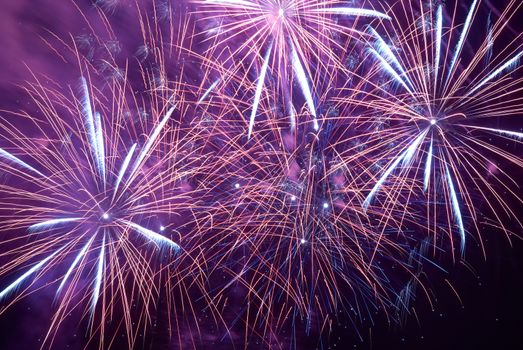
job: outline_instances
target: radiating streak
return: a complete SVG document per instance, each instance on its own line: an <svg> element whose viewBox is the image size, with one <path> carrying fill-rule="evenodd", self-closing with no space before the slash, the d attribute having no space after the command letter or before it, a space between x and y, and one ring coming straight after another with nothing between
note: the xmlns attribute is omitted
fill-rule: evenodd
<svg viewBox="0 0 523 350"><path fill-rule="evenodd" d="M410 87L414 87L408 76L406 72L400 62L394 54L390 47L379 34L375 29L369 26L369 30L374 37L378 40L378 44L377 48L380 55L380 57L382 53L396 66L396 68L400 70L402 77L403 75L408 83L409 83Z"/></svg>
<svg viewBox="0 0 523 350"><path fill-rule="evenodd" d="M197 105L201 104L214 89L218 84L220 82L220 78L218 78L204 93L197 103Z"/></svg>
<svg viewBox="0 0 523 350"><path fill-rule="evenodd" d="M161 131L167 122L174 111L175 107L173 105L168 111L162 120L158 125L146 143L141 152L138 158L135 162L131 173L130 178L134 175L140 165L147 155L149 151L159 135Z"/></svg>
<svg viewBox="0 0 523 350"><path fill-rule="evenodd" d="M512 58L506 62L501 66L493 72L486 77L480 82L471 90L466 94L467 97L479 89L487 83L498 76L504 71L507 70L507 71L511 71L518 67L520 58L523 56L523 51L522 51Z"/></svg>
<svg viewBox="0 0 523 350"><path fill-rule="evenodd" d="M330 8L319 8L311 10L313 12L330 14L334 14L352 16L359 16L366 17L381 18L389 20L391 19L391 17L381 12L373 10L367 9L356 8L342 7L334 7Z"/></svg>
<svg viewBox="0 0 523 350"><path fill-rule="evenodd" d="M129 226L134 229L145 237L149 240L154 242L161 246L167 245L176 250L180 250L180 246L171 240L153 231L143 227L133 222L125 220L122 220L123 223Z"/></svg>
<svg viewBox="0 0 523 350"><path fill-rule="evenodd" d="M372 201L375 195L379 190L387 178L395 169L399 164L399 163L403 161L403 165L410 162L415 151L422 139L426 135L427 131L425 131L415 139L407 149L401 153L399 157L392 163L375 185L365 199L363 205L364 209L366 210Z"/></svg>
<svg viewBox="0 0 523 350"><path fill-rule="evenodd" d="M385 58L382 57L375 49L371 48L367 49L379 60L383 68L397 81L412 95L414 95L412 91L406 83L401 77L394 69Z"/></svg>
<svg viewBox="0 0 523 350"><path fill-rule="evenodd" d="M431 137L431 140L429 148L429 152L428 152L426 161L424 177L424 191L427 191L430 178L432 164L433 150L433 141Z"/></svg>
<svg viewBox="0 0 523 350"><path fill-rule="evenodd" d="M80 252L79 252L67 271L62 280L57 290L57 295L61 290L65 284L69 277L72 272L81 259L85 254L87 250L90 246L95 236L93 236L85 245Z"/></svg>
<svg viewBox="0 0 523 350"><path fill-rule="evenodd" d="M314 118L313 122L314 124L314 129L318 131L319 127L317 120L317 117L313 100L312 95L307 78L305 71L301 63L297 52L295 46L291 41L292 51L292 64L300 86L303 94L305 98L310 111Z"/></svg>
<svg viewBox="0 0 523 350"><path fill-rule="evenodd" d="M101 173L100 158L97 138L97 134L95 126L94 116L91 104L87 83L85 78L81 77L83 93L82 105L86 123L88 134L89 141L93 155L95 161L98 169Z"/></svg>
<svg viewBox="0 0 523 350"><path fill-rule="evenodd" d="M363 206L365 210L367 209L371 202L374 196L378 191L386 179L399 164L403 158L405 154L405 152L403 152L391 165L385 172L382 176L374 186L371 191L367 196L364 201Z"/></svg>
<svg viewBox="0 0 523 350"><path fill-rule="evenodd" d="M402 166L406 166L410 165L411 162L417 148L426 135L428 131L428 129L427 129L415 139L413 143L409 146L405 153L402 164Z"/></svg>
<svg viewBox="0 0 523 350"><path fill-rule="evenodd" d="M255 9L259 8L259 5L245 0L207 0L203 3L222 5L236 5L243 6L249 8Z"/></svg>
<svg viewBox="0 0 523 350"><path fill-rule="evenodd" d="M38 270L44 265L51 259L59 253L66 247L64 246L56 251L46 258L34 266L18 278L1 292L0 293L0 300L4 298L6 296L13 290L17 288L25 279Z"/></svg>
<svg viewBox="0 0 523 350"><path fill-rule="evenodd" d="M24 168L36 173L37 174L43 177L46 177L42 173L26 163L10 153L0 148L0 157L2 157L6 159L23 167Z"/></svg>
<svg viewBox="0 0 523 350"><path fill-rule="evenodd" d="M268 66L269 60L270 55L272 50L272 42L271 42L266 53L260 74L258 78L253 105L250 118L249 124L248 135L249 140L251 136L258 107L260 100L263 87Z"/></svg>
<svg viewBox="0 0 523 350"><path fill-rule="evenodd" d="M492 57L493 45L494 45L493 34L493 30L491 20L491 14L490 12L487 21L487 40L486 38L487 44L487 52L485 56L485 65L489 64Z"/></svg>
<svg viewBox="0 0 523 350"><path fill-rule="evenodd" d="M296 121L295 110L293 105L290 101L288 104L288 108L290 112L289 119L290 117L291 130L295 130L296 125Z"/></svg>
<svg viewBox="0 0 523 350"><path fill-rule="evenodd" d="M95 126L97 150L98 160L97 159L98 164L101 174L102 180L105 186L106 173L105 166L105 150L101 117L100 113L96 112L95 115Z"/></svg>
<svg viewBox="0 0 523 350"><path fill-rule="evenodd" d="M135 142L129 151L129 152L123 162L119 172L118 177L115 184L114 193L113 198L115 194L116 194L120 184L131 160L137 145Z"/></svg>
<svg viewBox="0 0 523 350"><path fill-rule="evenodd" d="M435 69L434 80L434 86L437 86L437 82L439 70L439 65L441 53L442 33L442 5L439 5L436 14L436 41L435 50L436 50L435 54L434 71Z"/></svg>
<svg viewBox="0 0 523 350"><path fill-rule="evenodd" d="M517 132L508 130L498 129L483 127L468 125L464 125L465 127L483 130L489 131L493 132L510 136L513 136L518 138L523 139L523 133L521 132Z"/></svg>
<svg viewBox="0 0 523 350"><path fill-rule="evenodd" d="M454 185L450 175L450 173L447 165L445 165L446 169L446 175L450 193L452 204L455 219L459 229L461 240L461 253L464 254L465 242L465 232L461 212L457 195L455 191Z"/></svg>
<svg viewBox="0 0 523 350"><path fill-rule="evenodd" d="M78 221L82 219L83 218L60 218L56 219L53 219L32 225L27 229L31 232L33 232L53 227L60 224Z"/></svg>
<svg viewBox="0 0 523 350"><path fill-rule="evenodd" d="M95 283L93 290L91 309L91 315L94 315L95 308L99 298L102 281L104 265L105 247L105 231L100 249L96 274Z"/></svg>
<svg viewBox="0 0 523 350"><path fill-rule="evenodd" d="M477 2L477 0L475 0L471 6L467 16L458 42L455 49L453 57L452 57L448 73L447 80L449 80L462 48L469 29L472 21L473 16Z"/></svg>

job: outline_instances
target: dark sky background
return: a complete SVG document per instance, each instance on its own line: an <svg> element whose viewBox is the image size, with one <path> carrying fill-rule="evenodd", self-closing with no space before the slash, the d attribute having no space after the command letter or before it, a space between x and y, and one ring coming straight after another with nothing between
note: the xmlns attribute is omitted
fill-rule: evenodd
<svg viewBox="0 0 523 350"><path fill-rule="evenodd" d="M417 318L412 314L404 326L390 325L378 315L372 326L369 320L360 325L361 341L349 325L342 324L334 329L333 333L322 338L324 348L341 349L523 349L523 243L514 239L512 248L499 232L482 232L487 239L487 261L482 257L480 249L467 249L467 261L476 271L475 275L460 263L446 264L449 274L435 273L430 282L437 302L435 310L431 310L426 300L420 295L416 301ZM47 74L60 80L73 81L79 76L74 66L66 66L61 63L40 38L47 35L45 29L49 29L61 35L85 32L84 21L78 20L79 12L66 0L0 0L0 109L18 109L24 106L23 96L15 85L31 77L26 65L34 71ZM0 317L0 349L38 349L48 327L53 291L48 295L41 291L16 304ZM60 335L59 348L82 349L85 331L72 320ZM162 336L147 338L145 348L177 348ZM300 340L298 348L313 349L320 347L314 335ZM90 0L77 1L81 9L88 14L93 10ZM123 29L125 16L120 12L113 22L113 26ZM444 279L450 280L462 299L461 303ZM494 10L503 2L488 1ZM210 345L204 348L225 349L230 345L220 346ZM519 23L523 22L521 16L513 21ZM517 33L521 28L516 26L511 29Z"/></svg>

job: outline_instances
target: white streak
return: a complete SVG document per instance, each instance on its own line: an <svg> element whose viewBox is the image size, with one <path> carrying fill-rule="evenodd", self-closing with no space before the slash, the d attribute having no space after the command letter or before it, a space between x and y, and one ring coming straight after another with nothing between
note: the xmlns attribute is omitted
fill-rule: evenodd
<svg viewBox="0 0 523 350"><path fill-rule="evenodd" d="M430 178L432 164L433 148L433 141L431 137L431 140L428 154L427 155L425 170L424 177L424 191L427 191Z"/></svg>
<svg viewBox="0 0 523 350"><path fill-rule="evenodd" d="M425 135L426 135L427 131L426 131L418 136L409 146L406 150L402 152L398 158L392 163L375 185L365 199L363 205L364 209L366 210L372 201L375 195L379 190L387 178L395 169L399 164L399 163L403 161L403 166L410 162L413 155L417 147L422 140Z"/></svg>
<svg viewBox="0 0 523 350"><path fill-rule="evenodd" d="M501 66L485 78L466 94L467 97L479 89L483 86L488 82L497 77L503 72L506 70L510 72L519 66L519 61L520 59L523 55L523 51L522 51L512 58L506 62Z"/></svg>
<svg viewBox="0 0 523 350"><path fill-rule="evenodd" d="M58 219L53 219L43 222L32 225L27 229L31 232L33 232L38 231L54 227L54 226L59 225L65 223L73 222L81 220L81 218L60 218Z"/></svg>
<svg viewBox="0 0 523 350"><path fill-rule="evenodd" d="M176 107L171 107L153 132L149 139L146 143L141 152L137 160L135 161L133 169L130 176L131 178L137 170L140 165L147 155L149 151L159 135L162 129L165 125L169 119L175 108Z"/></svg>
<svg viewBox="0 0 523 350"><path fill-rule="evenodd" d="M78 254L75 259L70 266L68 270L64 276L57 290L57 295L61 290L65 284L70 275L76 266L84 255L94 239L94 235L84 246L80 252Z"/></svg>
<svg viewBox="0 0 523 350"><path fill-rule="evenodd" d="M46 177L41 172L32 167L15 156L6 151L1 148L0 149L0 157L2 157L10 161L23 167L24 168L36 173L37 174L43 177Z"/></svg>
<svg viewBox="0 0 523 350"><path fill-rule="evenodd" d="M260 6L256 4L245 0L207 0L203 3L211 4L224 5L238 5L238 6L247 8L256 9Z"/></svg>
<svg viewBox="0 0 523 350"><path fill-rule="evenodd" d="M415 139L415 140L408 148L405 153L405 155L403 159L402 166L409 166L415 153L419 145L426 135L428 131L428 129L427 129Z"/></svg>
<svg viewBox="0 0 523 350"><path fill-rule="evenodd" d="M97 160L103 183L105 184L106 175L105 168L105 150L101 117L100 113L96 112L95 115L95 125L97 150L97 154L98 158Z"/></svg>
<svg viewBox="0 0 523 350"><path fill-rule="evenodd" d="M126 171L136 148L137 144L135 142L131 148L128 153L122 164L118 177L116 181L114 190L114 194L116 194L120 184Z"/></svg>
<svg viewBox="0 0 523 350"><path fill-rule="evenodd" d="M401 161L404 156L404 151L391 165L385 172L382 176L374 186L371 191L367 196L364 201L363 206L365 210L367 209L376 194L386 179L398 165Z"/></svg>
<svg viewBox="0 0 523 350"><path fill-rule="evenodd" d="M166 245L176 250L180 250L180 246L171 240L153 231L143 227L135 223L126 220L122 220L123 223L129 226L134 229L145 237L149 240L156 243L161 247Z"/></svg>
<svg viewBox="0 0 523 350"><path fill-rule="evenodd" d="M413 95L412 91L406 83L401 77L388 62L385 58L384 58L375 50L369 47L369 51L380 61L382 67L397 81L412 95Z"/></svg>
<svg viewBox="0 0 523 350"><path fill-rule="evenodd" d="M377 51L381 54L385 55L389 62L392 62L401 73L401 75L405 77L406 80L409 84L411 88L413 85L408 76L406 72L402 66L400 62L394 54L392 50L383 39L375 29L369 26L368 28L372 35L378 39Z"/></svg>
<svg viewBox="0 0 523 350"><path fill-rule="evenodd" d="M295 110L293 105L292 102L289 102L288 105L290 122L291 126L291 130L293 130L294 131L296 127L296 121Z"/></svg>
<svg viewBox="0 0 523 350"><path fill-rule="evenodd" d="M89 91L85 77L81 77L81 81L82 85L83 93L82 105L88 134L89 141L97 167L101 175L100 157L96 129L95 125L94 116L89 95Z"/></svg>
<svg viewBox="0 0 523 350"><path fill-rule="evenodd" d="M453 210L454 216L459 229L461 240L461 253L463 254L465 246L465 232L462 218L458 200L457 195L455 191L454 185L452 181L448 167L446 166L446 175L450 193Z"/></svg>
<svg viewBox="0 0 523 350"><path fill-rule="evenodd" d="M64 246L56 251L52 254L34 266L18 278L1 292L0 293L0 300L2 299L19 286L25 279L38 270L51 259L55 256L66 247Z"/></svg>
<svg viewBox="0 0 523 350"><path fill-rule="evenodd" d="M105 247L105 232L104 234L99 255L96 275L95 280L95 284L93 290L91 309L91 318L94 313L97 302L99 298L102 281L104 265Z"/></svg>
<svg viewBox="0 0 523 350"><path fill-rule="evenodd" d="M493 35L493 31L491 19L491 13L489 13L489 15L487 19L487 35L486 40L487 44L485 58L485 63L484 61L485 66L488 66L491 60L492 56L494 42Z"/></svg>
<svg viewBox="0 0 523 350"><path fill-rule="evenodd" d="M267 69L268 67L269 59L272 49L272 42L271 42L264 58L264 62L259 76L258 78L253 105L253 109L252 109L249 123L248 136L248 140L251 137L255 119L257 112L258 107L260 100L263 87Z"/></svg>
<svg viewBox="0 0 523 350"><path fill-rule="evenodd" d="M314 124L314 129L318 131L319 127L317 120L317 117L313 100L311 91L308 82L307 78L306 73L301 63L297 52L295 46L291 41L292 51L292 64L300 86L303 94L305 98L310 111L314 118L313 122Z"/></svg>
<svg viewBox="0 0 523 350"><path fill-rule="evenodd" d="M438 78L439 68L440 57L441 53L442 31L442 5L439 5L436 14L436 33L435 58L434 67L435 71L434 82L434 86L436 86L436 82Z"/></svg>
<svg viewBox="0 0 523 350"><path fill-rule="evenodd" d="M498 129L482 127L474 126L464 126L467 127L482 130L489 131L505 135L510 136L517 137L515 138L523 139L523 133L507 130Z"/></svg>
<svg viewBox="0 0 523 350"><path fill-rule="evenodd" d="M460 37L455 49L454 54L451 61L447 79L448 82L458 58L461 52L463 45L471 24L474 12L478 0L474 0L473 4L472 4L465 21Z"/></svg>
<svg viewBox="0 0 523 350"><path fill-rule="evenodd" d="M321 8L313 9L312 12L331 14L335 14L351 16L371 17L376 18L381 18L389 20L392 18L385 14L378 11L367 9L356 8L342 7L333 7L331 8Z"/></svg>
<svg viewBox="0 0 523 350"><path fill-rule="evenodd" d="M197 105L201 104L217 85L220 81L220 78L218 78L205 92L202 96L197 103Z"/></svg>

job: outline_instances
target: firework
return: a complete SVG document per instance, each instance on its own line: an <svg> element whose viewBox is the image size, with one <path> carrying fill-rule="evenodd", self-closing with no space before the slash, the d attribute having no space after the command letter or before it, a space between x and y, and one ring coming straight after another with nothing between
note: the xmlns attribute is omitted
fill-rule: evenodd
<svg viewBox="0 0 523 350"><path fill-rule="evenodd" d="M61 60L78 70L74 79L57 82L38 73L24 86L29 102L24 111L0 113L0 214L2 218L0 312L32 293L50 291L55 299L50 327L42 344L53 346L68 317L77 313L90 330L87 342L106 348L120 346L118 338L124 329L126 346L135 347L151 328L162 329L179 348L196 348L230 340L233 346L263 342L268 347L287 347L278 341L284 334L292 347L300 346L300 335L329 333L340 321L354 324L354 330L379 313L392 323L401 322L416 308L412 303L420 289L432 307L433 297L424 280L426 264L440 269L434 253L448 250L442 239L450 237L450 249L464 253L471 226L490 225L513 235L505 225L507 217L521 226L514 203L521 204L513 171L523 165L518 153L523 135L511 120L522 112L521 35L506 43L499 40L521 5L512 0L494 22L487 21L484 39L477 47L469 35L478 24L481 1L473 0L464 16L436 2L399 2L376 9L371 1L197 0L173 2L160 0L124 7L113 1L97 1L96 19L71 43L52 33L44 39ZM115 12L129 19L125 41L118 38L111 22Z"/></svg>
<svg viewBox="0 0 523 350"><path fill-rule="evenodd" d="M4 263L0 273L9 283L3 286L0 295L2 302L16 300L29 293L38 279L46 279L55 287L57 307L46 341L50 344L67 314L83 305L87 306L91 330L100 334L100 347L104 347L105 324L118 309L124 316L114 328L125 327L129 346L135 343L139 328L151 322L150 311L165 282L162 272L166 267L171 268L190 252L191 247L182 247L176 226L190 221L190 211L197 204L195 190L187 182L201 169L200 150L195 144L198 135L190 131L190 120L186 124L179 112L186 109L182 91L156 87L153 80L148 80L149 87L138 97L123 74L109 80L104 76L101 91L86 75L68 89L43 85L39 79L24 88L40 112L12 112L2 118L0 158L3 172L9 176L0 187L2 198L0 210L4 219L2 247ZM138 302L143 308L137 319L131 311ZM196 277L187 267L184 273L195 283ZM99 79L97 72L90 72L92 79ZM182 273L182 268L178 266L177 273Z"/></svg>
<svg viewBox="0 0 523 350"><path fill-rule="evenodd" d="M286 126L286 117L271 108L262 112L272 116L260 122L256 137L248 139L243 132L237 111L250 108L249 101L221 96L219 106L222 110L205 133L206 144L216 161L208 176L213 204L208 206L212 223L207 227L209 239L206 244L213 254L206 253L206 260L211 267L209 275L226 276L224 281L210 292L212 303L224 313L231 313L231 306L239 307L233 326L239 323L245 324L244 342L248 343L253 335L264 334L269 338L276 337L282 329L290 327L298 332L314 332L328 328L334 317L342 310L354 322L380 308L393 320L401 306L394 303L404 285L405 276L416 279L415 262L407 263L411 242L395 232L402 231L401 223L392 214L370 209L366 213L360 205L365 196L354 180L359 171L365 170L357 156L340 158L349 127L350 118L349 111L335 111L330 99L340 92L332 91L318 100L318 105L324 115L324 128L318 133L309 131L309 121L298 122L293 132ZM374 228L375 222L387 222L382 232ZM396 266L400 274L383 266ZM271 106L265 99L259 106Z"/></svg>
<svg viewBox="0 0 523 350"><path fill-rule="evenodd" d="M270 0L246 1L195 0L195 14L200 18L204 29L197 37L204 37L203 42L208 46L205 57L215 57L234 74L249 82L251 74L258 66L258 72L255 79L256 88L249 114L248 138L252 136L255 121L259 113L259 103L263 93L272 95L274 99L273 103L284 103L292 127L296 125L292 82L297 84L301 93L301 98L305 99L314 130L318 130L320 126L314 100L316 71L321 72L322 80L327 76L331 78L338 70L343 69L343 52L348 48L342 42L341 38L358 32L357 19L362 18L385 20L390 19L387 15L371 8L351 7L340 1L274 1ZM231 76L222 76L227 82ZM342 51L340 58L335 51Z"/></svg>
<svg viewBox="0 0 523 350"><path fill-rule="evenodd" d="M473 219L469 222L477 228L481 221L479 211L489 211L493 215L489 225L503 229L509 238L512 233L503 226L504 218L518 220L513 208L497 190L508 191L519 204L518 195L510 187L517 182L501 164L520 168L523 164L520 158L505 148L495 145L492 139L505 139L509 144L520 145L522 133L513 129L513 120L523 109L518 93L522 88L522 78L518 76L523 47L518 42L520 35L507 43L499 53L492 56L493 49L500 45L496 41L521 5L511 1L495 22L486 28L484 40L474 52L468 52L469 38L480 4L473 0L461 26L456 22L459 18L456 8L446 17L448 9L431 1L418 10L404 3L399 3L389 12L394 19L390 26L368 27L370 36L368 54L375 63L368 71L369 83L366 91L360 91L359 99L351 99L351 103L368 108L370 117L358 118L367 149L360 156L371 158L374 164L368 169L366 182L372 185L363 202L364 209L382 203L386 209L392 207L391 198L403 197L407 206L424 197L429 211L435 210L442 202L446 210L441 216L436 213L428 214L429 229L436 241L441 232L447 232L454 246L464 253L467 234L467 217ZM446 231L438 223L446 218L448 223ZM452 232L458 232L459 243L454 243Z"/></svg>

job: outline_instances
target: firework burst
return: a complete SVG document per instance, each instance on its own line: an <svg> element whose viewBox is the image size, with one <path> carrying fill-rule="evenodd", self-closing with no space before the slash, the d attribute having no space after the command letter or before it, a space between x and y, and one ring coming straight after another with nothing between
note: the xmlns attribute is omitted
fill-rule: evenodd
<svg viewBox="0 0 523 350"><path fill-rule="evenodd" d="M355 331L378 313L394 324L416 310L411 302L421 290L432 307L433 297L424 280L426 264L439 267L434 257L448 248L464 255L472 225L498 227L511 237L505 221L513 219L521 227L515 204L521 203L513 170L521 171L521 132L512 120L522 112L521 34L509 41L500 41L521 4L511 0L503 12L487 22L483 41L477 44L469 35L479 22L480 0L473 0L464 14L433 1L398 1L377 11L372 1L307 0L208 0L170 1L159 0L122 7L118 1L97 1L96 19L85 24L88 28L71 43L51 33L44 39L61 60L78 68L74 80L57 82L39 74L23 87L30 99L25 111L0 113L0 215L2 219L0 313L30 293L51 291L55 300L50 328L42 345L54 345L69 316L77 313L90 329L88 342L105 348L121 346L119 337L124 329L126 346L135 347L150 328L161 327L180 348L197 348L229 340L244 347L261 342L268 347L287 348L279 342L284 335L292 348L300 346L300 335L327 334L341 322L353 323ZM125 15L128 40L118 40L111 15Z"/></svg>
<svg viewBox="0 0 523 350"><path fill-rule="evenodd" d="M351 321L357 323L361 315L368 315L380 308L392 319L403 306L394 303L404 285L401 281L405 276L416 279L415 268L419 256L407 264L411 242L394 232L402 231L401 223L390 213L371 210L365 212L359 204L364 200L364 193L356 187L354 179L363 167L356 156L341 158L339 148L347 145L338 141L346 136L350 118L328 107L332 92L319 99L319 105L325 115L324 128L318 133L309 131L309 122L298 123L294 132L278 125L286 125L286 118L271 108L267 101L262 101L261 106L269 106L263 113L272 116L260 122L256 136L248 140L242 132L237 111L249 107L249 102L220 96L220 118L212 121L212 128L207 128L206 146L217 160L208 177L214 203L208 207L212 223L208 229L213 239L206 243L215 254L207 253L206 260L214 267L208 274L218 273L226 276L223 286L212 291L212 304L224 309L241 301L241 307L234 322L246 324L244 342L249 343L254 333L269 340L283 329L290 326L297 331L314 332L331 328L335 315L342 310L350 315ZM374 230L374 222L387 222L382 232ZM389 270L394 265L401 273Z"/></svg>
<svg viewBox="0 0 523 350"><path fill-rule="evenodd" d="M18 112L2 118L2 147L0 153L2 168L9 178L1 186L2 197L1 210L4 222L3 258L8 260L1 269L1 275L18 276L0 292L2 301L17 299L29 291L35 274L56 281L56 297L58 305L49 336L50 342L68 312L87 302L91 327L102 335L99 346L103 347L104 326L119 304L124 316L120 325L126 328L130 346L136 341L138 327L150 321L149 311L161 286L159 272L180 254L179 236L174 224L183 211L189 212L195 204L193 189L186 183L199 168L195 159L199 149L192 146L197 135L183 129L178 111L183 110L183 100L173 93L168 101L163 101L160 94L144 93L140 100L128 93L130 88L126 79L115 79L100 92L87 78L81 78L79 83L65 93L54 87L46 87L39 81L25 87L40 113ZM144 309L138 320L132 320L131 304L135 304L140 299Z"/></svg>
<svg viewBox="0 0 523 350"><path fill-rule="evenodd" d="M346 3L339 1L281 1L263 0L259 1L195 0L196 12L206 29L197 36L204 36L208 47L205 56L216 58L235 75L248 82L253 80L250 73L257 68L255 83L256 87L249 113L248 137L251 138L263 92L274 97L273 103L283 103L292 128L296 125L293 91L294 82L299 88L300 98L305 99L314 130L318 130L320 126L314 98L316 71L321 72L322 80L332 78L343 66L343 56L347 48L342 38L358 32L357 25L359 17L384 20L389 18L386 14L365 7L349 7ZM223 80L228 81L231 76L222 76Z"/></svg>
<svg viewBox="0 0 523 350"><path fill-rule="evenodd" d="M473 0L462 25L456 23L458 16L456 8L446 17L447 9L433 2L424 5L418 10L404 3L398 4L389 11L394 18L390 26L367 27L372 38L369 42L368 57L376 63L368 72L370 90L360 92L360 98L349 101L377 113L359 119L366 150L360 154L374 163L362 177L371 176L371 185L363 203L364 209L383 202L386 211L394 206L392 198L404 197L405 203L416 203L424 196L428 206L428 227L436 242L444 231L463 254L465 249L468 216L476 229L482 222L503 229L509 238L512 233L504 227L504 218L518 220L513 207L497 189L505 192L520 203L517 193L511 187L517 182L503 166L520 168L523 164L520 158L509 151L511 145L517 148L523 135L513 128L515 118L523 109L519 95L523 80L518 76L523 49L519 43L520 35L507 43L496 42L521 5L511 1L493 24L488 24L483 41L473 53L467 54L472 43L468 39L481 4ZM483 220L478 201L485 204L481 206L483 212L490 211L493 221ZM504 148L492 143L492 138L506 140L508 147ZM440 216L434 211L442 203L446 209ZM452 231L458 233L459 243L454 243ZM439 225L442 219L448 222L446 230ZM492 54L499 45L499 54ZM381 161L380 171L374 171Z"/></svg>

